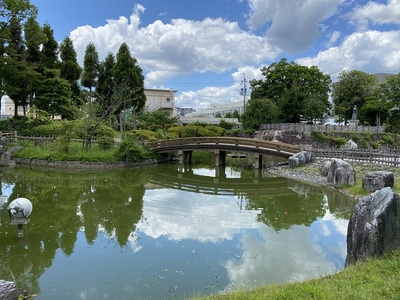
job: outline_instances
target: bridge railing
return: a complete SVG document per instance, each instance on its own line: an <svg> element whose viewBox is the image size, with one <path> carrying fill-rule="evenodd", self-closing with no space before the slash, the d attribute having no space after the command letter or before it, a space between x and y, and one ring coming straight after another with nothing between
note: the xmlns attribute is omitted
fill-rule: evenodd
<svg viewBox="0 0 400 300"><path fill-rule="evenodd" d="M301 151L301 147L297 145L292 145L279 142L275 142L258 139L243 138L233 137L192 137L188 138L181 138L177 139L161 140L147 143L157 151L167 148L169 149L178 148L182 148L183 146L198 145L216 145L214 146L223 145L230 145L240 147L264 148L270 149L278 151L282 151L294 153Z"/></svg>

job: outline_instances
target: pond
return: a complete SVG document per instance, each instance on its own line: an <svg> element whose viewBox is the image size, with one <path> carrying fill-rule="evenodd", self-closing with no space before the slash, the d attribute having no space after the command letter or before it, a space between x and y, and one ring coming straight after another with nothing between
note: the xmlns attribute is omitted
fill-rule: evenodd
<svg viewBox="0 0 400 300"><path fill-rule="evenodd" d="M9 196L9 202L19 197L29 198L33 205L29 226L24 225L24 237L18 238L16 225L10 225L8 214L4 211L0 229L0 279L14 281L13 276L18 286L36 295L35 300L50 299L178 299L215 293L226 293L232 290L253 288L262 285L301 281L337 272L343 268L346 255L346 237L348 220L355 201L334 191L284 178L262 175L251 171L215 168L184 168L177 165L166 164L145 168L103 171L73 171L32 170L28 168L0 169L2 194Z"/></svg>

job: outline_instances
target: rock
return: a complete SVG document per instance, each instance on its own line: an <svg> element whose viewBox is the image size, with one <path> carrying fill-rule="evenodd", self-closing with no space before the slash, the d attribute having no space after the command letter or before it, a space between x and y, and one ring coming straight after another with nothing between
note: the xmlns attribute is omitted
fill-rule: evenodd
<svg viewBox="0 0 400 300"><path fill-rule="evenodd" d="M289 167L296 167L304 165L309 163L313 161L312 153L307 151L302 151L298 153L297 153L289 158Z"/></svg>
<svg viewBox="0 0 400 300"><path fill-rule="evenodd" d="M347 141L345 145L343 145L343 146L344 149L348 149L352 150L353 149L357 149L358 147L358 146L355 142L350 139L350 140Z"/></svg>
<svg viewBox="0 0 400 300"><path fill-rule="evenodd" d="M327 176L327 183L332 184L336 187L340 187L344 185L354 185L356 182L356 178L354 170L350 164L340 159L334 158L329 161L326 161L321 169L321 173L323 176Z"/></svg>
<svg viewBox="0 0 400 300"><path fill-rule="evenodd" d="M363 198L354 208L348 225L347 240L347 249L346 266L353 264L358 261L364 260L370 257L379 257L384 253L397 249L400 245L400 196L392 191L391 187L386 187Z"/></svg>
<svg viewBox="0 0 400 300"><path fill-rule="evenodd" d="M381 171L373 171L375 172L370 172L363 177L362 182L362 188L367 191L370 192L374 192L385 187L393 187L394 183L394 177L393 172Z"/></svg>
<svg viewBox="0 0 400 300"><path fill-rule="evenodd" d="M27 299L28 294L25 290L21 289L18 289L14 283L9 281L0 280L0 299L3 300L12 300Z"/></svg>

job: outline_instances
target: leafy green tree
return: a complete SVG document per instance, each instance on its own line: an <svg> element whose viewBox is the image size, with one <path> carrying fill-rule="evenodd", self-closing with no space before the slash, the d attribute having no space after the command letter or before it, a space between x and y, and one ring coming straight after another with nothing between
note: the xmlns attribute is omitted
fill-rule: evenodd
<svg viewBox="0 0 400 300"><path fill-rule="evenodd" d="M329 102L328 97L330 90L331 81L330 76L322 73L316 66L308 67L299 65L293 62L288 63L286 59L281 60L261 69L262 73L265 78L264 80L252 80L250 84L252 88L251 99L269 99L274 102L279 109L281 113L277 121L282 122L299 122L304 107L304 103L312 94L329 108Z"/></svg>
<svg viewBox="0 0 400 300"><path fill-rule="evenodd" d="M99 62L98 53L96 49L94 44L91 42L87 45L84 58L84 64L82 77L81 82L83 86L89 88L90 92L91 95L92 93L92 88L96 86L96 83L99 72Z"/></svg>
<svg viewBox="0 0 400 300"><path fill-rule="evenodd" d="M32 5L29 0L0 0L0 37L3 38L7 35L8 28L12 20L12 19L16 19L20 23L21 23L30 17L36 16L37 12L36 6Z"/></svg>
<svg viewBox="0 0 400 300"><path fill-rule="evenodd" d="M333 84L333 90L332 97L334 105L334 110L335 114L339 115L341 119L343 118L345 122L350 119L351 119L354 107L361 108L364 104L367 98L373 95L374 91L378 84L376 76L357 70L351 71L342 71L339 76L339 81Z"/></svg>
<svg viewBox="0 0 400 300"><path fill-rule="evenodd" d="M118 95L121 105L116 112L120 114L120 128L123 133L125 130L125 119L124 115L127 109L131 109L135 113L140 112L144 107L146 100L144 92L144 77L141 69L138 65L136 59L132 57L128 45L124 42L120 47L116 56L116 63L113 69L114 81L114 96Z"/></svg>
<svg viewBox="0 0 400 300"><path fill-rule="evenodd" d="M304 107L302 111L304 116L309 120L316 121L321 121L323 117L324 114L329 113L330 106L325 103L324 99L319 98L319 97L320 96L312 94L314 95L310 95L305 99L304 103Z"/></svg>
<svg viewBox="0 0 400 300"><path fill-rule="evenodd" d="M161 110L157 110L157 111L150 112L148 111L144 111L138 118L138 128L141 129L145 129L153 131L156 131L160 129L162 130L166 130L173 125L177 123L178 120L177 117L172 117L169 113L169 112Z"/></svg>
<svg viewBox="0 0 400 300"><path fill-rule="evenodd" d="M269 123L273 123L277 122L279 114L279 110L276 104L272 100L266 99L252 99L248 101L248 103L245 112L242 116L241 120L244 129L258 130L261 124Z"/></svg>
<svg viewBox="0 0 400 300"><path fill-rule="evenodd" d="M387 77L386 83L382 84L381 87L382 92L385 96L386 97L386 101L390 102L392 107L396 105L400 106L400 73L399 73L395 75L391 75Z"/></svg>
<svg viewBox="0 0 400 300"><path fill-rule="evenodd" d="M69 83L71 88L72 96L72 102L78 107L80 107L82 103L80 101L80 89L78 83L80 77L82 72L82 68L79 65L77 61L77 54L74 48L72 40L67 36L61 43L59 48L61 61L60 64L60 74L62 78L66 79Z"/></svg>

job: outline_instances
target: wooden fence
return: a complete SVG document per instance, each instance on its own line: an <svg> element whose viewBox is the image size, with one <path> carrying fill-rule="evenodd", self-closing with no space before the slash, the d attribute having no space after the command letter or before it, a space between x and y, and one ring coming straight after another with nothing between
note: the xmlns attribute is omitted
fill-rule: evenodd
<svg viewBox="0 0 400 300"><path fill-rule="evenodd" d="M356 149L352 150L348 149L311 149L314 158L338 158L347 160L351 161L362 162L367 162L376 164L389 165L397 167L400 167L400 152L396 151L384 151L373 149Z"/></svg>
<svg viewBox="0 0 400 300"><path fill-rule="evenodd" d="M381 133L386 131L384 126L372 126L342 125L313 125L302 123L274 123L272 124L262 124L259 129L260 131L265 130L293 131L306 132L310 133L314 131L323 132L358 132Z"/></svg>

